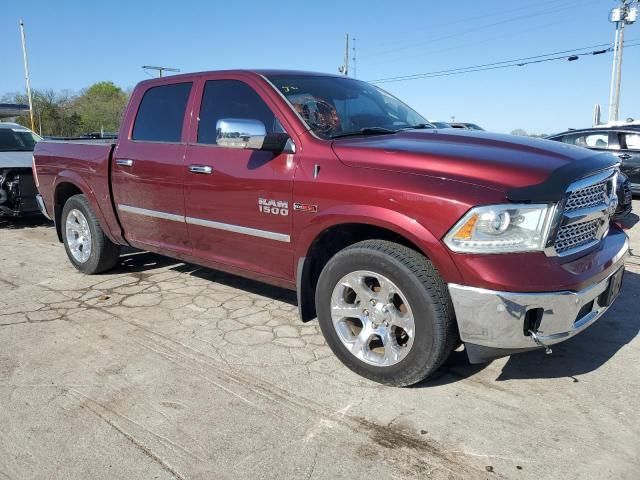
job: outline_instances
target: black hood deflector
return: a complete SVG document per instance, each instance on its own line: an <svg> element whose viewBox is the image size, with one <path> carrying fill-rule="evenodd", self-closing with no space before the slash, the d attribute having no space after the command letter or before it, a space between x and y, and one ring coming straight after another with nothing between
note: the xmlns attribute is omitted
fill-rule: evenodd
<svg viewBox="0 0 640 480"><path fill-rule="evenodd" d="M540 184L519 188L512 189L507 192L507 198L511 201L520 203L523 202L551 202L559 201L563 199L570 184L585 177L595 174L601 171L615 167L619 164L619 160L613 155L609 153L598 153L594 155L581 160L572 162L553 171L547 180Z"/></svg>

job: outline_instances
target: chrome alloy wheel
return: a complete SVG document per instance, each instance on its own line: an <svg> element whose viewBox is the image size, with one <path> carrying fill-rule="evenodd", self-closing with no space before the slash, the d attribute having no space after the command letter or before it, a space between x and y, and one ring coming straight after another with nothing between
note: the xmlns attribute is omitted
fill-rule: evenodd
<svg viewBox="0 0 640 480"><path fill-rule="evenodd" d="M413 345L415 330L414 318L405 296L393 282L383 275L369 271L355 271L346 275L338 282L333 291L331 301L331 314L334 327L344 346L357 358L370 365L383 367L395 365L407 356Z"/></svg>
<svg viewBox="0 0 640 480"><path fill-rule="evenodd" d="M66 236L67 244L72 255L75 260L80 263L86 263L90 256L92 247L91 232L87 220L83 213L77 209L72 209L68 214L66 220Z"/></svg>

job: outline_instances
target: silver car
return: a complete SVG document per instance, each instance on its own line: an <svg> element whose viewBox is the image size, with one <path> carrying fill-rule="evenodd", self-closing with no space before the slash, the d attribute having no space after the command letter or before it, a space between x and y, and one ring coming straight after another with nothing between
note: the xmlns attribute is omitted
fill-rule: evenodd
<svg viewBox="0 0 640 480"><path fill-rule="evenodd" d="M37 191L32 172L32 158L35 145L41 138L30 130L16 123L0 123L0 217L18 217L39 213L36 198Z"/></svg>

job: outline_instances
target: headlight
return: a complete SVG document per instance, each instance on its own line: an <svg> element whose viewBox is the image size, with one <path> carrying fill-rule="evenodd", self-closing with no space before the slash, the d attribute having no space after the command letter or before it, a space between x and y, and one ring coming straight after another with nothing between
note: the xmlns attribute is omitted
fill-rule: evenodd
<svg viewBox="0 0 640 480"><path fill-rule="evenodd" d="M477 207L470 210L447 234L444 238L445 243L452 251L466 253L499 253L533 251L539 251L545 248L551 224L556 208L555 204L507 204Z"/></svg>

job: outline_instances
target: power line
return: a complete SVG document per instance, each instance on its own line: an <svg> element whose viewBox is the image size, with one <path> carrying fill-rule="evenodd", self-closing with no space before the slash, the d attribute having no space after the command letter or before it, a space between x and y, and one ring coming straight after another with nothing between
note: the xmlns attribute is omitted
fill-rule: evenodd
<svg viewBox="0 0 640 480"><path fill-rule="evenodd" d="M497 35L491 37L473 41L473 47L486 43L501 39L508 38L532 32L538 30L561 24L566 24L566 19L562 19L558 21L551 22L525 29L519 29L514 32L508 32ZM380 61L376 59L376 65L380 65L399 62L407 60L441 53L463 48L469 46L469 40L463 43L435 50L424 51L418 54L414 54L401 57L396 57Z"/></svg>
<svg viewBox="0 0 640 480"><path fill-rule="evenodd" d="M469 67L461 67L452 69L429 72L425 74L405 75L397 77L389 77L382 79L371 80L373 82L383 80L409 77L440 73L451 72L460 70L464 70L482 67L498 65L522 61L537 59L557 55L577 52L591 48L610 47L611 43L602 43L568 50L558 51L547 54L525 57L509 60L484 64L468 66Z"/></svg>
<svg viewBox="0 0 640 480"><path fill-rule="evenodd" d="M377 57L395 53L399 51L406 50L415 47L448 39L482 30L500 25L534 17L542 16L577 7L600 2L602 0L593 0L589 2L582 1L547 10L544 10L514 17L460 31L442 36L411 43L404 46L373 53L366 55L361 55L360 58L366 58Z"/></svg>
<svg viewBox="0 0 640 480"><path fill-rule="evenodd" d="M449 28L450 26L462 23L467 23L486 18L503 16L504 15L518 12L544 6L551 3L563 3L568 0L547 0L542 2L536 2L536 4L529 4L515 8L505 10L503 9L498 12L494 12L460 19L440 24L439 26L443 26ZM374 44L370 49L374 48L379 45L383 45L386 47L405 44L406 40L393 41L389 42L387 38L385 41ZM403 31L403 35L415 32L419 30L413 30L409 32ZM419 31L424 33L424 26ZM574 3L576 0L570 0L570 3Z"/></svg>
<svg viewBox="0 0 640 480"><path fill-rule="evenodd" d="M409 75L381 78L368 81L371 83L389 83L412 80L438 77L456 75L467 73L516 67L521 67L526 65L566 59L572 61L576 60L581 56L605 54L613 50L610 43L591 46L539 55L503 61L456 68ZM640 42L636 43L625 43L626 47L640 46ZM600 50L596 50L583 52L584 49L601 48Z"/></svg>

